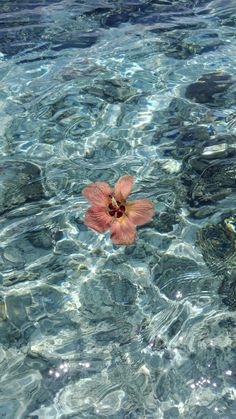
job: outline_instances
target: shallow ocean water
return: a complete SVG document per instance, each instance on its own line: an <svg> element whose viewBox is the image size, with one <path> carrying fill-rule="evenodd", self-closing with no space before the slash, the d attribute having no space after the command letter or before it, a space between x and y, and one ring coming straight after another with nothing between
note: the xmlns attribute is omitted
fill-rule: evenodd
<svg viewBox="0 0 236 419"><path fill-rule="evenodd" d="M236 418L236 252L236 54L236 9L234 0L131 1L19 0L0 0L0 7L0 252L0 367L1 375L0 398L0 419L83 419L104 418L115 419ZM114 246L108 234L99 234L84 226L83 218L88 206L81 194L82 189L91 182L102 180L113 184L125 173L135 176L135 186L130 199L147 197L155 203L155 216L152 222L139 228L136 242L129 246Z"/></svg>

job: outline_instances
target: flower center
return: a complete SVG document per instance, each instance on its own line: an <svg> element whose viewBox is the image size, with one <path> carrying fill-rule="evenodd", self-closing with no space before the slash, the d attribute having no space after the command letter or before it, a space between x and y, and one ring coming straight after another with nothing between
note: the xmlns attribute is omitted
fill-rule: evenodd
<svg viewBox="0 0 236 419"><path fill-rule="evenodd" d="M109 215L111 215L113 217L118 218L122 217L125 211L125 206L118 201L116 201L115 199L111 201L113 202L108 205L109 211Z"/></svg>

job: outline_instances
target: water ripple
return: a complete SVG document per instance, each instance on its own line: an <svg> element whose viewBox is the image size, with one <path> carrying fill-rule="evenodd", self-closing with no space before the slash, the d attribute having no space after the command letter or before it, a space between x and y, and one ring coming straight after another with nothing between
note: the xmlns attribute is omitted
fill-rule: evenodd
<svg viewBox="0 0 236 419"><path fill-rule="evenodd" d="M233 2L200 0L194 1L112 1L43 0L20 2L3 0L0 14L0 114L1 118L0 199L0 362L3 371L0 416L26 418L98 417L121 418L202 418L235 417L235 309L236 305L235 210L235 79L235 10ZM137 240L132 246L120 247L112 244L108 233L99 234L83 225L83 219L88 205L81 193L84 187L94 181L107 181L112 186L125 173L134 175L135 183L130 199L150 198L155 204L155 215L149 224L137 227Z"/></svg>

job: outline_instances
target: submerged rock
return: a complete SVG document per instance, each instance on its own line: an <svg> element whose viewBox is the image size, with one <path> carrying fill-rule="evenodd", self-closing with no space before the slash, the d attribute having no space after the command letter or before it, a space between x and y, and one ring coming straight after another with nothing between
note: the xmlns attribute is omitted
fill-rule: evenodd
<svg viewBox="0 0 236 419"><path fill-rule="evenodd" d="M129 99L136 95L137 95L137 91L131 87L128 80L116 79L112 79L108 80L104 80L96 81L96 85L88 87L83 89L84 92L88 93L103 99L110 103L124 102Z"/></svg>
<svg viewBox="0 0 236 419"><path fill-rule="evenodd" d="M51 48L56 51L60 51L64 49L70 49L74 48L79 49L84 48L88 48L95 44L97 41L98 37L98 33L95 31L87 31L81 32L79 31L69 32L69 37L67 34L65 30L60 34L57 34L56 38L52 40L54 44Z"/></svg>
<svg viewBox="0 0 236 419"><path fill-rule="evenodd" d="M231 236L226 229L224 223L220 223L215 225L214 224L210 224L200 230L198 236L198 242L197 242L200 247L202 251L203 256L207 263L211 266L217 263L222 259L223 263L228 259L232 257L235 251L235 244Z"/></svg>
<svg viewBox="0 0 236 419"><path fill-rule="evenodd" d="M216 212L216 208L215 207L210 205L205 205L207 206L203 206L200 208L191 208L190 211L192 217L198 219L203 219L209 216L210 215L214 214Z"/></svg>
<svg viewBox="0 0 236 419"><path fill-rule="evenodd" d="M219 288L219 293L222 297L222 300L224 304L228 306L230 310L236 310L236 277L233 279L229 280L229 278L225 278L222 282L221 286Z"/></svg>
<svg viewBox="0 0 236 419"><path fill-rule="evenodd" d="M22 161L6 161L1 163L0 168L1 179L0 186L0 214L10 210L23 204L26 202L40 201L44 197L44 193L41 181L41 172L40 167L33 163Z"/></svg>
<svg viewBox="0 0 236 419"><path fill-rule="evenodd" d="M127 278L125 277L121 277L114 275L110 276L112 277L106 276L105 275L104 281L104 285L106 286L109 293L114 303L117 304L124 306L130 306L136 302L137 292L136 286Z"/></svg>
<svg viewBox="0 0 236 419"><path fill-rule="evenodd" d="M227 157L231 157L235 156L236 152L236 139L235 135L227 134L224 135L222 134L211 138L211 140L205 143L204 142L204 147L202 150L201 155L206 159L212 160L213 159L222 159Z"/></svg>
<svg viewBox="0 0 236 419"><path fill-rule="evenodd" d="M171 101L167 109L163 113L165 123L159 126L157 131L155 132L152 140L152 144L162 144L161 150L165 147L165 152L164 156L182 157L188 154L190 151L195 154L195 152L201 150L203 144L208 142L214 133L214 130L212 124L212 116L209 109L207 112L205 106L200 104L191 102L185 99L179 98L173 98Z"/></svg>
<svg viewBox="0 0 236 419"><path fill-rule="evenodd" d="M33 404L33 399L41 402L48 398L50 391L46 391L42 384L42 376L39 370L39 363L32 366L26 365L24 353L14 347L10 348L4 347L0 347L0 365L2 373L1 403L0 410L0 414L2 418L25 417L29 417L28 414L30 411L30 405ZM29 396L34 394L35 398Z"/></svg>
<svg viewBox="0 0 236 419"><path fill-rule="evenodd" d="M188 296L188 299L194 301L200 298L202 290L203 294L208 288L211 277L209 270L206 267L202 266L194 260L189 257L179 257L172 254L165 254L153 268L153 279L154 283L159 289L161 293L169 299L174 300Z"/></svg>
<svg viewBox="0 0 236 419"><path fill-rule="evenodd" d="M0 52L7 56L11 57L29 48L32 48L37 46L42 36L45 29L42 20L42 16L40 13L40 7L37 8L38 3L31 2L31 13L26 14L24 2L12 1L11 2L3 0L1 3L1 21L0 44Z"/></svg>
<svg viewBox="0 0 236 419"><path fill-rule="evenodd" d="M176 215L173 210L168 212L163 212L157 215L159 216L155 217L152 223L154 226L155 230L161 233L167 233L173 231L174 227L174 225L178 223L178 220Z"/></svg>
<svg viewBox="0 0 236 419"><path fill-rule="evenodd" d="M200 156L191 156L186 163L184 169L182 176L182 180L187 189L187 199L191 208L198 208L202 206L211 205L216 203L231 195L233 196L236 191L236 185L235 181L236 173L236 158L218 159L216 158L210 162L206 155Z"/></svg>
<svg viewBox="0 0 236 419"><path fill-rule="evenodd" d="M200 248L204 259L207 265L216 276L222 278L222 282L219 288L219 292L222 297L223 302L231 309L236 310L236 215L234 214L221 219L223 220L217 224L210 224L200 230L198 234L197 244Z"/></svg>
<svg viewBox="0 0 236 419"><path fill-rule="evenodd" d="M109 317L111 322L114 317L118 318L126 313L131 313L135 311L136 307L135 303L137 295L137 291L136 288L126 276L121 276L109 270L101 273L97 276L82 284L80 294L80 300L83 312L87 315L89 312L89 317L96 319L101 321Z"/></svg>
<svg viewBox="0 0 236 419"><path fill-rule="evenodd" d="M223 43L218 37L217 33L213 32L209 32L203 29L201 32L201 30L197 31L197 37L191 31L189 36L183 35L178 32L169 35L167 43L163 44L163 48L165 55L177 59L188 59L197 55L213 51L220 47Z"/></svg>
<svg viewBox="0 0 236 419"><path fill-rule="evenodd" d="M49 229L45 229L47 228L38 231L34 231L28 234L28 237L27 237L30 243L36 248L41 248L47 250L51 249L53 246L53 239L52 234Z"/></svg>
<svg viewBox="0 0 236 419"><path fill-rule="evenodd" d="M176 142L178 146L176 153L185 157L183 164L183 169L181 178L186 189L187 202L189 203L189 209L193 217L200 219L212 214L216 211L216 203L232 195L236 192L236 161L235 156L236 152L235 141L235 136L230 134L214 136L210 136L206 127L196 127L198 126L184 129L177 139Z"/></svg>
<svg viewBox="0 0 236 419"><path fill-rule="evenodd" d="M219 106L224 104L225 98L224 96L227 91L234 83L234 82L229 74L225 73L218 71L220 72L214 72L206 74L199 78L196 82L189 85L186 89L185 95L187 99L193 100L199 103L206 104L213 106Z"/></svg>
<svg viewBox="0 0 236 419"><path fill-rule="evenodd" d="M209 143L210 139L210 133L208 127L199 125L192 125L192 126L180 128L180 132L177 138L176 143L176 153L178 157L187 155L190 153L195 154L200 153L204 145Z"/></svg>

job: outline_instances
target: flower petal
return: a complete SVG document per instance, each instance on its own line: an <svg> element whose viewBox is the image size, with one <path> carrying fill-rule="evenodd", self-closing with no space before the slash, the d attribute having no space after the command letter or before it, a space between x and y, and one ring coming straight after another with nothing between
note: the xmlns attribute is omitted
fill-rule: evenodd
<svg viewBox="0 0 236 419"><path fill-rule="evenodd" d="M106 209L106 207L99 206L95 206L95 205L90 208L87 211L85 215L84 224L98 232L105 232L109 227L112 220L111 216L107 214Z"/></svg>
<svg viewBox="0 0 236 419"><path fill-rule="evenodd" d="M109 196L110 195L112 194L112 190L108 184L109 183L103 182L96 182L91 184L84 188L82 192L84 197L93 205L93 204L98 205L107 205Z"/></svg>
<svg viewBox="0 0 236 419"><path fill-rule="evenodd" d="M154 206L152 202L146 199L142 199L144 200L137 200L130 202L129 201L126 205L126 210L129 220L135 225L142 225L147 223L152 219L154 212Z"/></svg>
<svg viewBox="0 0 236 419"><path fill-rule="evenodd" d="M114 244L128 245L134 242L136 238L136 229L134 224L130 221L126 215L123 216L123 217L113 222L110 227L111 235L111 240L112 240Z"/></svg>
<svg viewBox="0 0 236 419"><path fill-rule="evenodd" d="M133 184L133 177L128 175L124 175L118 180L115 186L114 191L115 196L116 200L121 201L126 200L131 191Z"/></svg>

